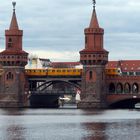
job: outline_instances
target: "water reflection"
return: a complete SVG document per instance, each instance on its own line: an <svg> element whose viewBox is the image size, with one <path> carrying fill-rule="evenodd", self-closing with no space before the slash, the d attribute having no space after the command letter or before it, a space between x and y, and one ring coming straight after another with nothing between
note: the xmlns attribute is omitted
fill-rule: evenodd
<svg viewBox="0 0 140 140"><path fill-rule="evenodd" d="M4 140L25 140L24 135L25 135L24 132L24 128L22 126L18 125L11 125L6 129L6 133L2 136L6 139Z"/></svg>
<svg viewBox="0 0 140 140"><path fill-rule="evenodd" d="M107 137L105 132L106 128L106 124L104 123L87 123L83 124L85 131L87 131L88 133L89 134L81 139L85 140L107 140Z"/></svg>
<svg viewBox="0 0 140 140"><path fill-rule="evenodd" d="M64 109L9 109L0 109L0 140L57 140L120 140L124 139L129 140L136 139L134 140L139 140L140 128L140 111L136 110L102 110L98 111L96 110L90 111L92 110Z"/></svg>

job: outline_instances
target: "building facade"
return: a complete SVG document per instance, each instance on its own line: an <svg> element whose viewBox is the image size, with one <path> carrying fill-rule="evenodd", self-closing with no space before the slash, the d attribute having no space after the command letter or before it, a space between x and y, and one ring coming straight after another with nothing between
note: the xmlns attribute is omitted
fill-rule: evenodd
<svg viewBox="0 0 140 140"><path fill-rule="evenodd" d="M80 69L80 75L82 71L81 84L81 100L78 104L78 108L105 108L113 105L119 103L119 105L124 105L124 106L128 104L132 106L138 102L140 102L140 60L128 60L112 61L108 61L108 56L109 52L104 49L104 38L103 40L104 33L104 29L99 26L98 19L96 14L95 3L94 3L92 16L90 22L89 27L84 30L85 36L85 45L84 49L80 51L80 62L52 62L48 59L40 59L45 70L46 70L46 67L57 68L65 68L72 69L78 66L78 67L82 65L82 70ZM23 107L27 106L27 93L28 89L27 83L29 84L31 80L26 79L27 73L25 75L25 66L28 61L28 53L22 49L22 41L23 31L19 29L15 11L15 7L16 3L13 1L13 13L9 29L5 31L6 43L5 50L0 53L0 63L1 67L0 72L0 107ZM62 80L62 76L58 76L57 82ZM33 81L33 87L36 87L36 81ZM56 88L60 87L61 83L54 87ZM37 63L37 59L31 59L36 63ZM78 91L80 85L78 79ZM65 87L68 87L68 81ZM39 67L35 67L34 74L36 69ZM50 78L45 75L45 78ZM53 83L53 80L48 81ZM42 77L39 74L38 77ZM64 89L63 85L61 89Z"/></svg>

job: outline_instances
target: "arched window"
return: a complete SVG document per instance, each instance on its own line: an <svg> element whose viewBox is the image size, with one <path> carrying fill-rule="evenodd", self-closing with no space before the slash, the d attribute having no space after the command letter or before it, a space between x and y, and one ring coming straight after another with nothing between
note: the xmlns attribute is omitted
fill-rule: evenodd
<svg viewBox="0 0 140 140"><path fill-rule="evenodd" d="M120 83L118 83L116 87L117 94L118 93L123 93L123 85Z"/></svg>
<svg viewBox="0 0 140 140"><path fill-rule="evenodd" d="M91 80L93 76L93 75L92 71L89 71L89 80Z"/></svg>
<svg viewBox="0 0 140 140"><path fill-rule="evenodd" d="M132 86L132 92L134 93L138 93L139 91L139 87L137 83L134 83Z"/></svg>
<svg viewBox="0 0 140 140"><path fill-rule="evenodd" d="M125 83L124 88L124 93L130 93L131 92L131 88L129 83Z"/></svg>
<svg viewBox="0 0 140 140"><path fill-rule="evenodd" d="M114 83L110 83L109 88L109 93L115 93L115 87Z"/></svg>
<svg viewBox="0 0 140 140"><path fill-rule="evenodd" d="M7 80L13 80L14 77L12 73L10 72L9 71L6 77Z"/></svg>
<svg viewBox="0 0 140 140"><path fill-rule="evenodd" d="M12 39L10 37L8 40L8 48L11 48L12 46Z"/></svg>
<svg viewBox="0 0 140 140"><path fill-rule="evenodd" d="M91 65L91 60L87 61L89 62L89 65Z"/></svg>
<svg viewBox="0 0 140 140"><path fill-rule="evenodd" d="M10 42L11 44L12 40L10 37L8 41L9 42Z"/></svg>

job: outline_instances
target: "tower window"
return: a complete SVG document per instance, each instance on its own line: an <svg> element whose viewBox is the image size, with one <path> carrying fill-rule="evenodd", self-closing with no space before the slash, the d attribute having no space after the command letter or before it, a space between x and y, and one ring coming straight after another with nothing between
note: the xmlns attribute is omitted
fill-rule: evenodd
<svg viewBox="0 0 140 140"><path fill-rule="evenodd" d="M9 71L6 77L7 80L13 80L14 77L12 73L10 72Z"/></svg>
<svg viewBox="0 0 140 140"><path fill-rule="evenodd" d="M93 76L93 74L91 70L89 73L89 80L91 80Z"/></svg>
<svg viewBox="0 0 140 140"><path fill-rule="evenodd" d="M10 37L8 40L8 48L11 48L12 46L12 39Z"/></svg>
<svg viewBox="0 0 140 140"><path fill-rule="evenodd" d="M8 41L9 42L10 42L11 44L12 40L10 37Z"/></svg>

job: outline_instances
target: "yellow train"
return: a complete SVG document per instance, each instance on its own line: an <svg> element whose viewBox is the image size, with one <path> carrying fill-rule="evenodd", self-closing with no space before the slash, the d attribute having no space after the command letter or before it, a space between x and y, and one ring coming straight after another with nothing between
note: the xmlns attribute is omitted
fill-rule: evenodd
<svg viewBox="0 0 140 140"><path fill-rule="evenodd" d="M107 75L113 75L111 76L116 75L120 75L121 73L120 69L116 68L107 68L109 69L105 69L106 76Z"/></svg>
<svg viewBox="0 0 140 140"><path fill-rule="evenodd" d="M57 76L55 77L61 76L59 77L64 76L66 76L64 77L69 76L77 77L75 76L79 77L78 76L80 77L82 74L82 69L74 68L49 68L47 69L26 69L25 71L27 76L48 76L52 77L55 76L53 77ZM117 68L112 68L108 69L105 69L106 76L107 75L111 75L109 76L114 75L120 75L120 70Z"/></svg>
<svg viewBox="0 0 140 140"><path fill-rule="evenodd" d="M83 69L71 68L50 68L46 69L26 69L25 71L27 76L51 76L49 77L58 76L76 76L74 77L79 76L81 76L82 70Z"/></svg>

